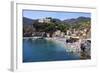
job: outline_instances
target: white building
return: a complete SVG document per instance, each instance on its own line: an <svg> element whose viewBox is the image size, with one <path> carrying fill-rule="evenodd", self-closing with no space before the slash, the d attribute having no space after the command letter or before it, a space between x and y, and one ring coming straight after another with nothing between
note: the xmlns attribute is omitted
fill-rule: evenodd
<svg viewBox="0 0 100 73"><path fill-rule="evenodd" d="M41 18L43 19L39 19L38 22L43 23L48 23L52 20L49 18Z"/></svg>
<svg viewBox="0 0 100 73"><path fill-rule="evenodd" d="M43 23L44 21L44 19L39 19L38 21L39 23Z"/></svg>
<svg viewBox="0 0 100 73"><path fill-rule="evenodd" d="M60 30L56 30L58 31L55 31L54 35L55 33L55 36L60 36L61 35L61 31Z"/></svg>

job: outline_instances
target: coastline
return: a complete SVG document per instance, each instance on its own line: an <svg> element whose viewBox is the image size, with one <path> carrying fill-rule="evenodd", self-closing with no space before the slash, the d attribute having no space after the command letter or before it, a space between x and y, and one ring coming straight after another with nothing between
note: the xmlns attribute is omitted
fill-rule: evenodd
<svg viewBox="0 0 100 73"><path fill-rule="evenodd" d="M57 43L62 45L62 46L66 48L66 51L70 52L74 51L72 52L80 52L80 45L79 47L80 43L79 41L74 43L66 43L66 38L63 38L55 37L53 38L46 38L47 40L51 40Z"/></svg>
<svg viewBox="0 0 100 73"><path fill-rule="evenodd" d="M89 54L90 51L89 49L89 52L82 52L81 47L81 43L87 40L88 39L79 39L78 41L71 43L66 43L66 38L58 37L43 37L45 38L39 37L25 37L22 39L28 39L26 40L30 39L34 40L39 38L40 39L45 39L49 41L52 41L61 46L64 47L65 51L66 49L66 53L69 52L77 56L80 56L80 59L86 59L90 58L90 53ZM89 53L88 55L85 54Z"/></svg>
<svg viewBox="0 0 100 73"><path fill-rule="evenodd" d="M75 52L79 53L80 51L80 46L78 45L80 45L79 41L74 43L66 43L66 38L55 37L49 38L51 37L47 37L44 39L52 41L61 45L61 46L66 48L66 52L70 52L77 53ZM31 40L37 39L42 37L25 37L22 39L33 39Z"/></svg>

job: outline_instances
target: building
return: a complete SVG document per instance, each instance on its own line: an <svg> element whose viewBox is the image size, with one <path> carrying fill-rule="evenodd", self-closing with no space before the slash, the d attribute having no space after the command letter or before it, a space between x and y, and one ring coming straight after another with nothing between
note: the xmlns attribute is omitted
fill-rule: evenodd
<svg viewBox="0 0 100 73"><path fill-rule="evenodd" d="M60 30L56 30L58 31L55 31L54 35L55 33L55 36L60 36L61 35L61 31Z"/></svg>
<svg viewBox="0 0 100 73"><path fill-rule="evenodd" d="M47 17L45 18L39 19L38 22L43 23L47 23L51 22L51 18Z"/></svg>

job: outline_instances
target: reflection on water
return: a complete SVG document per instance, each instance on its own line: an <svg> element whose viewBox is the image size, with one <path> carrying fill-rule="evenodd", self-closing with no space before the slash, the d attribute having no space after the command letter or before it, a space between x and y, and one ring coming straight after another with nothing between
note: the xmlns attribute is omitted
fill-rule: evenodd
<svg viewBox="0 0 100 73"><path fill-rule="evenodd" d="M50 41L43 39L34 39L36 40L28 39L23 39L23 62L32 62L47 61L53 61L68 60L75 60L79 59L79 56L77 56L70 52L66 52L65 48L61 46L59 45L61 44L58 44L52 41Z"/></svg>

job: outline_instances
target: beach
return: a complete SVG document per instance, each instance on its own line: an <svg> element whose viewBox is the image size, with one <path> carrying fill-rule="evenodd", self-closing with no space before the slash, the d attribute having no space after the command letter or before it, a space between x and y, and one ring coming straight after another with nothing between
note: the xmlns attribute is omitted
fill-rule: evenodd
<svg viewBox="0 0 100 73"><path fill-rule="evenodd" d="M80 46L80 41L78 41L74 43L66 43L66 38L52 37L54 38L46 38L47 40L51 40L57 43L66 48L66 52L68 52L79 53L81 51Z"/></svg>
<svg viewBox="0 0 100 73"><path fill-rule="evenodd" d="M70 52L71 53L76 54L74 55L80 56L81 59L84 59L90 56L90 50L87 51L89 52L82 52L81 47L81 43L82 43L87 39L81 40L83 39L79 39L78 41L71 43L66 43L66 38L62 37L47 37L43 38L39 37L25 37L22 39L33 39L31 40L40 39L44 39L55 42L55 43L60 45L60 46L64 47L64 48L66 51L66 53Z"/></svg>

